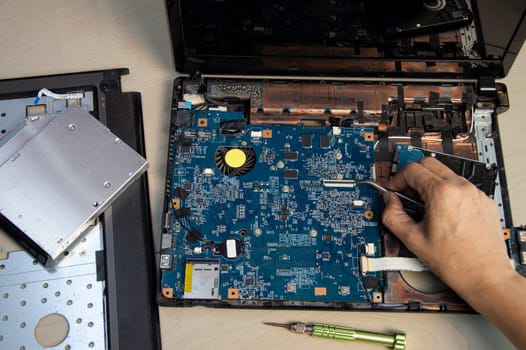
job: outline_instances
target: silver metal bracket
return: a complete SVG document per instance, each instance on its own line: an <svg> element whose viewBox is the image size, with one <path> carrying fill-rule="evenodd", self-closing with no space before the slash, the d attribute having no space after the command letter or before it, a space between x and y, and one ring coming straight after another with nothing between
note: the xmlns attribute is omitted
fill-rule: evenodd
<svg viewBox="0 0 526 350"><path fill-rule="evenodd" d="M481 162L486 163L486 166L491 166L498 164L496 154L495 143L492 137L492 117L495 109L487 109L475 108L473 112L474 130L475 132L476 144L478 152L478 160ZM505 219L499 175L497 173L496 184L493 199L497 203L500 219L504 228L505 225Z"/></svg>

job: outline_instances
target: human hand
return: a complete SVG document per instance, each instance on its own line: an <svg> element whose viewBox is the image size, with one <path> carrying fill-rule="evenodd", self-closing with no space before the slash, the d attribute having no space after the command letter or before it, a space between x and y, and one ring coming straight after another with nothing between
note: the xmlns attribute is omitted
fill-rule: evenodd
<svg viewBox="0 0 526 350"><path fill-rule="evenodd" d="M391 179L386 187L394 191L417 191L425 204L425 214L422 221L416 222L404 212L400 199L392 193L387 193L385 197L386 205L382 218L384 224L444 282L469 303L481 288L490 287L515 273L508 259L497 209L495 202L462 177L457 176L454 172L434 158L427 157L416 163L409 164Z"/></svg>

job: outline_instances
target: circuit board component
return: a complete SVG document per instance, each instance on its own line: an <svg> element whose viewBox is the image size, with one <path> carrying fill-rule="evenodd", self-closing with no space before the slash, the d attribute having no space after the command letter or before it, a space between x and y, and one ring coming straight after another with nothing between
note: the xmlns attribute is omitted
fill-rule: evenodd
<svg viewBox="0 0 526 350"><path fill-rule="evenodd" d="M241 112L201 111L185 111L173 136L171 174L167 228L163 253L162 287L173 290L172 298L191 300L253 301L350 302L368 302L381 287L382 275L373 271L367 275L380 282L366 290L359 268L361 248L366 244L371 258L380 254L377 193L369 187L335 188L324 186L323 180L361 180L374 178L374 143L373 130L369 128L335 127L313 127L246 124Z"/></svg>
<svg viewBox="0 0 526 350"><path fill-rule="evenodd" d="M443 153L437 152L402 144L398 144L395 148L395 154L393 168L394 173L399 171L408 164L412 162L416 162L425 157L431 157L435 158L447 166L458 175L464 177L478 188L492 198L495 191L496 180L498 171L496 165L486 164L478 161Z"/></svg>

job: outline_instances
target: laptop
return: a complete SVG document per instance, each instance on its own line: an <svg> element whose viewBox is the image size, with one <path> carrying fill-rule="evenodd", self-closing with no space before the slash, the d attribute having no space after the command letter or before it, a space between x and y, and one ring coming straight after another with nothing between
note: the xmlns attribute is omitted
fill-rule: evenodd
<svg viewBox="0 0 526 350"><path fill-rule="evenodd" d="M470 311L470 307L429 271L381 222L383 203L377 190L360 182L374 180L381 184L406 165L427 156L435 157L497 201L503 236L511 262L520 274L526 274L526 231L512 222L497 116L509 108L506 87L495 80L506 75L526 36L526 4L520 1L431 0L397 1L331 1L326 3L290 1L196 1L174 0L166 1L176 68L186 75L176 79L174 86L161 241L159 301L166 306L282 307L414 311Z"/></svg>

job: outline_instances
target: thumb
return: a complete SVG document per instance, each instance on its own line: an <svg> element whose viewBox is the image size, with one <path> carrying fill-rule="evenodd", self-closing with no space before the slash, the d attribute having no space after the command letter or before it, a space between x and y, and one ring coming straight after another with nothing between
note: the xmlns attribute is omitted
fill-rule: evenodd
<svg viewBox="0 0 526 350"><path fill-rule="evenodd" d="M392 192L386 192L384 195L385 207L382 216L382 223L394 234L410 249L415 246L420 246L424 239L424 235L422 223L417 223L405 212L401 200Z"/></svg>

